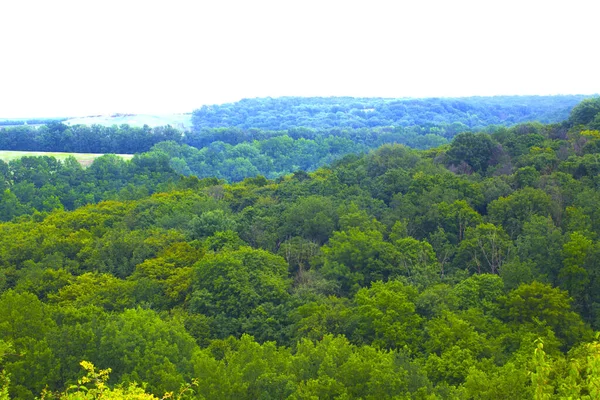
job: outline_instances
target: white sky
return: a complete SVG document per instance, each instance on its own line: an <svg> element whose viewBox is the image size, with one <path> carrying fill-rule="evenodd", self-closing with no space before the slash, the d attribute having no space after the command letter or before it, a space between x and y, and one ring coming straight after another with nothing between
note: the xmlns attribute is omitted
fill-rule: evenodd
<svg viewBox="0 0 600 400"><path fill-rule="evenodd" d="M597 0L477 0L345 1L323 0L163 1L105 0L0 0L0 118L74 116L120 112L143 113L189 112L202 105L236 101L242 98L290 96L341 96L413 97L518 94L583 94L600 93L598 16L600 4Z"/></svg>

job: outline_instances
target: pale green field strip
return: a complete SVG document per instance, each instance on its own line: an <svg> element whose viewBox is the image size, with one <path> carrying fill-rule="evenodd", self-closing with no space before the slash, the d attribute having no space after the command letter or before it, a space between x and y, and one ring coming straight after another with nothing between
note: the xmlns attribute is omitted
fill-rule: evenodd
<svg viewBox="0 0 600 400"><path fill-rule="evenodd" d="M105 154L89 153L74 153L52 152L42 152L20 151L0 151L0 160L7 162L27 156L49 156L54 157L58 160L62 161L71 156L75 157L80 164L84 166L88 166L97 158ZM116 155L126 160L133 158L133 154L118 154Z"/></svg>

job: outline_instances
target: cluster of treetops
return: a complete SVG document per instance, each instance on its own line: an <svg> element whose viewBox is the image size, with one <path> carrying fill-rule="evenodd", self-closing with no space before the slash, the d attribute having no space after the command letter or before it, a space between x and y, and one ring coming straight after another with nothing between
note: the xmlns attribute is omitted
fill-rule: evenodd
<svg viewBox="0 0 600 400"><path fill-rule="evenodd" d="M421 151L401 145L385 145L364 155L350 155L310 173L299 171L272 181L260 175L230 184L216 178L183 177L171 167L165 152L150 152L126 162L114 156L101 157L85 170L72 160L61 164L50 158L27 158L3 166L3 213L12 205L25 208L2 215L11 220L0 225L0 399L110 398L337 399L497 399L598 398L600 394L600 344L594 332L600 330L600 98L576 105L566 122L547 125L532 123L497 129L492 133L460 133L450 144ZM42 189L55 192L47 203L36 203ZM35 194L29 203L19 198L28 190Z"/></svg>

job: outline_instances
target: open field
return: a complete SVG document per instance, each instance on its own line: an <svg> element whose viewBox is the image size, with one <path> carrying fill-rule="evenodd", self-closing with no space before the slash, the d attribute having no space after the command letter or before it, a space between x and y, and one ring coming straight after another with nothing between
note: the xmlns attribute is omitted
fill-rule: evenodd
<svg viewBox="0 0 600 400"><path fill-rule="evenodd" d="M107 126L126 124L140 127L144 125L151 127L170 125L175 128L182 130L187 130L191 129L191 113L186 114L165 114L161 115L139 114L126 114L104 115L92 116L76 118L71 118L63 122L68 125L75 125L80 124L87 125L91 125L95 124Z"/></svg>
<svg viewBox="0 0 600 400"><path fill-rule="evenodd" d="M72 153L50 152L41 152L19 151L0 151L0 160L7 162L26 156L51 156L61 161L70 156L74 156L81 165L85 167L90 166L95 159L103 155L104 154L88 153ZM132 159L133 155L131 154L116 154L126 160Z"/></svg>

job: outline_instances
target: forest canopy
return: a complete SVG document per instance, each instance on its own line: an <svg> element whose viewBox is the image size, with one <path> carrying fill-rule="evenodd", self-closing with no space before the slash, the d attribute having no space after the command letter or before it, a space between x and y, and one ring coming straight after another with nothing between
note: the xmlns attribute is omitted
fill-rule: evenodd
<svg viewBox="0 0 600 400"><path fill-rule="evenodd" d="M255 174L230 183L217 178L178 174L175 158L198 157L175 141L161 143L128 161L106 154L85 170L72 159L63 164L50 157L28 157L0 165L2 192L0 254L0 398L97 398L99 393L116 398L157 398L169 393L184 399L361 398L471 399L590 398L598 397L600 354L600 282L598 269L600 223L598 99L583 101L559 124L525 123L484 132L462 132L446 145L420 150L393 142L342 157L313 171L294 170L282 161L279 168L290 172L272 179ZM274 160L289 148L270 147ZM253 146L248 146L238 158L249 161Z"/></svg>
<svg viewBox="0 0 600 400"><path fill-rule="evenodd" d="M509 96L417 99L409 98L393 99L389 98L317 97L308 98L296 97L246 99L236 103L208 106L195 110L192 115L193 129L199 131L205 128L235 127L245 130L255 128L266 130L287 130L300 127L312 129L345 128L372 128L381 126L435 128L447 137L465 130L481 130L490 125L511 125L535 120L544 123L556 122L566 119L570 109L587 97L580 95L569 96Z"/></svg>

